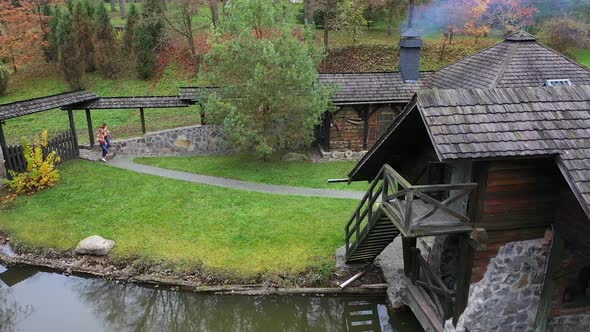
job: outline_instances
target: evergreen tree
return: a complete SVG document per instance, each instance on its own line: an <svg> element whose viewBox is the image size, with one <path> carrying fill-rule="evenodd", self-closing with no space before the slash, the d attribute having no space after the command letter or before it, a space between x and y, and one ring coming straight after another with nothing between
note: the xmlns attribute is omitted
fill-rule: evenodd
<svg viewBox="0 0 590 332"><path fill-rule="evenodd" d="M62 15L59 7L56 5L50 16L49 27L49 31L47 37L47 45L46 52L47 60L51 62L57 62L59 53L59 33L60 19Z"/></svg>
<svg viewBox="0 0 590 332"><path fill-rule="evenodd" d="M125 56L132 57L135 52L136 44L137 32L139 20L139 14L136 8L135 4L131 4L129 12L127 15L127 20L123 37L123 44Z"/></svg>
<svg viewBox="0 0 590 332"><path fill-rule="evenodd" d="M113 77L117 71L117 66L118 50L114 36L113 28L110 22L110 18L108 13L104 6L100 4L97 9L96 35L95 52L95 59L97 70L108 77Z"/></svg>
<svg viewBox="0 0 590 332"><path fill-rule="evenodd" d="M75 5L72 18L73 22L73 30L76 44L80 50L82 61L84 61L86 71L91 72L96 69L95 62L94 31L94 23L93 21L94 9L90 9L89 5L87 1L77 2Z"/></svg>
<svg viewBox="0 0 590 332"><path fill-rule="evenodd" d="M65 79L72 88L77 89L81 89L83 85L82 81L85 65L81 52L76 41L76 35L74 31L74 22L71 14L67 13L61 18L58 31L59 33L59 59L61 64Z"/></svg>
<svg viewBox="0 0 590 332"><path fill-rule="evenodd" d="M141 22L138 29L137 36L138 47L137 52L137 72L141 78L146 79L152 76L155 70L157 48L159 44L163 28L163 22L161 18L163 13L159 0L146 0L144 3L144 10L143 10Z"/></svg>
<svg viewBox="0 0 590 332"><path fill-rule="evenodd" d="M307 26L301 35L295 35L286 11L275 0L250 0L233 3L228 8L228 19L224 20L219 32L211 42L211 51L206 55L200 72L201 80L215 86L224 87L219 97L210 96L205 107L206 114L211 116L212 122L223 125L225 132L235 147L245 152L254 152L266 159L275 151L286 149L296 149L304 147L312 140L314 128L320 122L322 114L328 109L328 102L332 89L318 84L318 74L317 67L323 58L324 54L315 42L313 29ZM232 98L223 99L224 95Z"/></svg>

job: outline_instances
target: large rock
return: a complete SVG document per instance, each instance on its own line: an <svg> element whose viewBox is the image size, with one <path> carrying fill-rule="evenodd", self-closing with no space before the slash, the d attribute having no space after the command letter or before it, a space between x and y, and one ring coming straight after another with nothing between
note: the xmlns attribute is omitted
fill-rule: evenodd
<svg viewBox="0 0 590 332"><path fill-rule="evenodd" d="M107 255L111 251L115 244L115 241L106 239L98 235L94 235L81 240L75 249L75 253L79 254L83 254L103 256Z"/></svg>
<svg viewBox="0 0 590 332"><path fill-rule="evenodd" d="M301 162L308 161L309 159L305 154L301 154L292 152L289 152L282 156L281 159L282 161L291 162Z"/></svg>

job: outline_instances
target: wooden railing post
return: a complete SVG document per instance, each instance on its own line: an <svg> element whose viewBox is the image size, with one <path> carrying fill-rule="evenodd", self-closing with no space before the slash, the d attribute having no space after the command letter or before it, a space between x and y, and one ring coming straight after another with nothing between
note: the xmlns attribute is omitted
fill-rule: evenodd
<svg viewBox="0 0 590 332"><path fill-rule="evenodd" d="M455 298L455 303L453 313L453 325L456 326L459 318L467 306L473 264L474 248L469 243L468 235L462 235L459 239L459 254L457 268L456 293Z"/></svg>
<svg viewBox="0 0 590 332"><path fill-rule="evenodd" d="M412 218L412 212L413 214L412 207L414 192L411 190L406 194L405 199L406 211L404 219L404 223L405 229L409 231L410 229Z"/></svg>
<svg viewBox="0 0 590 332"><path fill-rule="evenodd" d="M412 248L415 248L417 241L415 237L408 237L402 236L402 247L403 251L404 269L404 274L409 277L413 270L413 260L414 260Z"/></svg>
<svg viewBox="0 0 590 332"><path fill-rule="evenodd" d="M419 257L421 253L419 249L415 247L411 248L413 254L412 261L412 265L411 280L413 284L416 284L416 280L419 278L420 270L420 266Z"/></svg>

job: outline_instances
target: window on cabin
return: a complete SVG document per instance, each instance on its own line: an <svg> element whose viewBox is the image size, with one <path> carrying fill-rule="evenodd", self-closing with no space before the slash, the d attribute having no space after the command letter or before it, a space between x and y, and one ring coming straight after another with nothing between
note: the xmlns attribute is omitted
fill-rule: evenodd
<svg viewBox="0 0 590 332"><path fill-rule="evenodd" d="M575 307L581 307L590 306L590 265L580 270L575 277L569 280L566 286L563 296L563 303L564 307L568 308Z"/></svg>

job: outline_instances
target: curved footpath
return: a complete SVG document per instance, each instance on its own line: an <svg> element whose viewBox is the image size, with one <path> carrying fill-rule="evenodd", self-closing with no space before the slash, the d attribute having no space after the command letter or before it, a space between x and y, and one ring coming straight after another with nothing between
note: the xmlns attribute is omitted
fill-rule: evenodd
<svg viewBox="0 0 590 332"><path fill-rule="evenodd" d="M116 157L107 163L111 166L136 172L196 183L228 188L258 192L285 195L347 199L361 199L366 192L341 190L321 189L289 186L275 185L244 181L205 175L196 174L187 172L166 169L135 163L130 157Z"/></svg>

